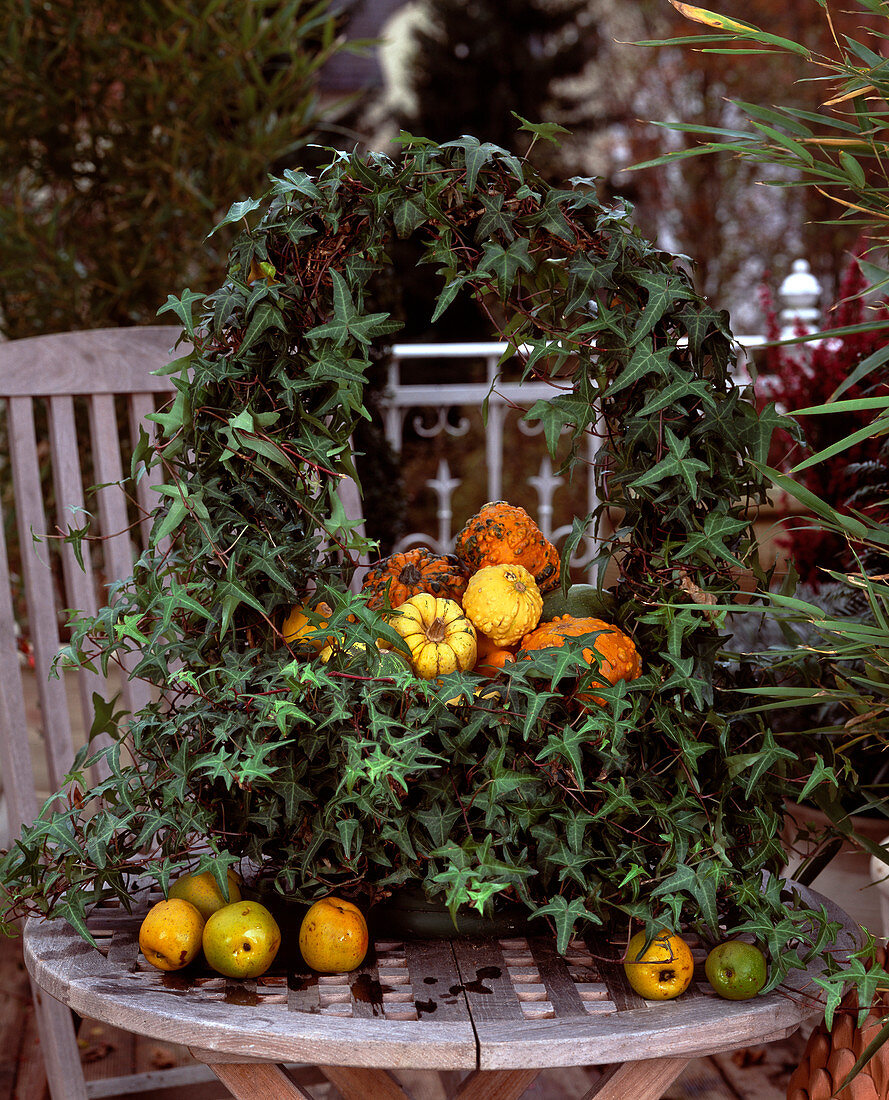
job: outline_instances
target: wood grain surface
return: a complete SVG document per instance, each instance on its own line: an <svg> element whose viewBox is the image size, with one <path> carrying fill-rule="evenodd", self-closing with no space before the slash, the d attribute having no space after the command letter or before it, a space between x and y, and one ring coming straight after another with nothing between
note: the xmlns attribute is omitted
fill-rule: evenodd
<svg viewBox="0 0 889 1100"><path fill-rule="evenodd" d="M547 936L378 943L367 964L352 974L322 975L274 967L259 980L233 983L197 966L168 976L150 967L138 951L135 932L143 914L105 906L89 919L100 949L87 945L65 922L29 922L24 936L25 960L34 978L49 994L85 1016L159 1039L184 1043L213 1057L373 1069L530 1070L555 1067L621 1064L644 1059L686 1059L786 1037L821 1010L814 981L816 966L794 974L785 988L750 1001L728 1002L716 997L699 975L680 1000L631 1003L623 991L613 987L618 946L602 940L574 941L563 959ZM829 901L806 892L808 900L825 904L844 929L840 951L857 943L857 926ZM692 944L699 965L704 949Z"/></svg>

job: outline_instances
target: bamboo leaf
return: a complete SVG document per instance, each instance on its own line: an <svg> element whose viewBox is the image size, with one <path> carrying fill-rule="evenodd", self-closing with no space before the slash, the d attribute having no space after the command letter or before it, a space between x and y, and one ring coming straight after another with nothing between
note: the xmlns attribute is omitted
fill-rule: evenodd
<svg viewBox="0 0 889 1100"><path fill-rule="evenodd" d="M776 46L791 53L806 57L810 56L809 50L795 41L764 32L752 24L744 23L710 11L676 0L669 0L672 6L687 19L721 30L728 31L740 37L745 37L764 44Z"/></svg>

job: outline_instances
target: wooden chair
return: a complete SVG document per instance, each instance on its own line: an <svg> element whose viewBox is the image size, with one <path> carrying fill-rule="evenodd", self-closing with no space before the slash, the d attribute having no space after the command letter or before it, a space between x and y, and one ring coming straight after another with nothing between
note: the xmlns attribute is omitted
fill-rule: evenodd
<svg viewBox="0 0 889 1100"><path fill-rule="evenodd" d="M168 400L174 388L169 376L153 374L187 349L173 350L181 329L173 326L151 326L61 333L0 343L0 395L5 411L8 466L0 459L0 589L0 766L3 793L0 802L0 848L13 842L23 824L33 821L46 797L59 788L92 723L94 691L109 699L120 691L122 708L133 714L148 701L148 685L121 675L107 683L87 671L50 678L50 666L63 643L68 608L92 614L109 602L109 585L130 576L135 558L147 547L148 516L158 501L146 477L122 487L130 472L129 455L142 427L151 434L154 425L144 417ZM71 1011L33 988L48 1081L54 1100L83 1100L92 1095L110 1096L216 1078L203 1066L190 1066L92 1082L84 1080ZM90 513L90 533L102 541L83 542L83 568L71 547L57 538L63 531L84 526L84 511ZM345 479L339 493L347 516L357 522L363 517L356 483Z"/></svg>
<svg viewBox="0 0 889 1100"><path fill-rule="evenodd" d="M139 426L152 430L144 416L168 399L173 386L168 376L152 374L171 360L179 329L168 326L60 333L0 343L0 394L5 404L8 459L0 479L0 516L6 537L0 543L0 745L6 831L3 847L16 837L22 824L33 821L44 798L59 787L92 720L92 692L101 691L108 699L120 690L122 707L134 712L147 702L147 686L122 676L105 690L98 676L86 672L49 679L49 668L64 639L65 609L76 608L90 613L108 602L108 584L131 575L134 556L143 550L148 532L144 521L157 499L145 478L136 484L130 502L118 484L129 475L129 449L139 434ZM97 1093L84 1080L71 1010L34 989L37 1023L53 1100L82 1100ZM83 509L92 513L91 532L102 535L102 543L84 543L82 569L71 548L52 536L83 523ZM146 1083L131 1076L101 1083L103 1096L140 1091ZM173 1074L173 1083L183 1084L182 1074ZM90 486L107 486L91 495Z"/></svg>

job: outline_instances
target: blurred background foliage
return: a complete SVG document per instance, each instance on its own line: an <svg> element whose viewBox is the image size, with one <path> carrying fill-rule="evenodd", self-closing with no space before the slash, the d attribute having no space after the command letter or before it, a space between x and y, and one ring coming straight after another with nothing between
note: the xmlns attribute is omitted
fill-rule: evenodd
<svg viewBox="0 0 889 1100"><path fill-rule="evenodd" d="M889 520L889 473L886 462L886 441L880 432L869 429L873 418L872 400L889 396L889 380L884 369L854 380L859 365L889 346L889 305L884 294L871 295L857 255L849 259L840 286L838 300L824 311L823 339L802 345L779 344L779 318L768 291L764 288L765 333L773 343L762 352L755 390L760 407L772 401L789 411L830 403L832 395L848 382L843 395L846 402L860 401L858 408L842 404L832 411L806 418L804 439L794 440L782 429L774 434L769 463L785 473L854 433L860 433L855 443L798 471L797 480L836 510L860 509L874 525ZM802 582L816 589L825 578L824 567L856 569L858 560L844 536L819 521L813 525L810 518L797 516L785 519L779 545L783 553L792 560ZM889 568L885 553L878 555L871 549L867 554L868 568L879 573Z"/></svg>
<svg viewBox="0 0 889 1100"><path fill-rule="evenodd" d="M759 331L763 323L754 291L770 271L784 273L797 255L806 256L831 297L836 297L846 254L858 236L848 225L829 225L828 201L813 188L757 188L753 166L728 151L715 158L681 159L641 172L628 166L694 145L694 136L653 122L744 125L734 102L781 102L815 112L823 89L818 81L800 80L779 56L731 57L662 44L684 30L684 20L663 0L512 0L496 4L479 0L114 0L0 0L0 96L0 325L10 338L75 328L151 322L172 286L217 286L228 237L204 238L232 202L265 189L268 173L313 163L312 143L391 150L399 127L443 140L468 132L522 150L515 115L568 128L560 148L540 141L531 154L536 167L548 177L597 176L603 198L623 194L635 204L635 219L646 236L671 251L689 255L697 289L732 312L734 331ZM816 0L723 0L719 10L820 49L832 48L831 31ZM835 34L866 33L879 17L864 11L833 11ZM419 284L405 303L409 335L424 335L427 295ZM476 314L448 317L450 338L473 338L481 326ZM790 165L772 169L790 185L800 177ZM416 272L414 254L407 248L398 269ZM659 40L657 49L631 44Z"/></svg>
<svg viewBox="0 0 889 1100"><path fill-rule="evenodd" d="M12 338L54 331L155 322L155 313L173 287L207 290L219 283L230 237L223 233L205 243L206 234L233 201L266 189L268 173L291 166L346 108L346 102L321 105L318 72L344 45L345 6L332 0L80 0L3 0L0 36L0 102L4 103L0 136L0 310L6 335Z"/></svg>

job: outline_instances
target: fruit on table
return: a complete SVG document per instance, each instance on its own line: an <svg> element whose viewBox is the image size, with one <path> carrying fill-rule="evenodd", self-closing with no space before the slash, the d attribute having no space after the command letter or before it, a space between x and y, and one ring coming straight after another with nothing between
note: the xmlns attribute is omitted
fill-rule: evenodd
<svg viewBox="0 0 889 1100"><path fill-rule="evenodd" d="M470 518L456 537L455 554L469 573L487 566L500 564L521 565L532 574L541 592L555 588L559 581L560 565L558 552L523 508L501 501L486 503L477 514Z"/></svg>
<svg viewBox="0 0 889 1100"><path fill-rule="evenodd" d="M477 654L476 631L458 603L449 599L436 597L426 593L420 593L405 601L391 617L391 626L403 637L413 671L420 677L427 680L456 671L465 671L474 668Z"/></svg>
<svg viewBox="0 0 889 1100"><path fill-rule="evenodd" d="M238 876L229 868L227 872L228 898L224 897L223 893L212 872L207 871L196 874L187 874L177 879L169 889L168 897L188 901L196 907L205 921L216 911L227 904L241 899Z"/></svg>
<svg viewBox="0 0 889 1100"><path fill-rule="evenodd" d="M199 910L191 902L178 898L172 898L157 903L151 908L141 924L139 932L139 946L147 961L162 971L175 971L187 966L196 956L201 948L204 919Z"/></svg>
<svg viewBox="0 0 889 1100"><path fill-rule="evenodd" d="M258 902L241 900L227 905L216 911L204 925L202 944L205 958L209 966L224 976L241 979L258 977L267 971L273 962L281 943L281 934L278 924L267 908Z"/></svg>
<svg viewBox="0 0 889 1100"><path fill-rule="evenodd" d="M649 1000L668 1000L679 996L688 988L693 976L693 960L690 948L680 936L665 930L659 932L645 952L646 933L643 929L630 938L623 967L631 987L641 996Z"/></svg>
<svg viewBox="0 0 889 1100"><path fill-rule="evenodd" d="M541 617L542 622L550 621L565 615L569 615L579 618L590 617L608 620L614 612L616 600L612 592L599 589L596 585L586 584L574 584L569 587L567 593L563 593L561 588L545 593Z"/></svg>
<svg viewBox="0 0 889 1100"><path fill-rule="evenodd" d="M338 973L352 970L360 966L366 956L369 944L368 928L361 910L352 902L332 896L315 902L304 916L299 933L299 946L304 960L310 968L321 973Z"/></svg>
<svg viewBox="0 0 889 1100"><path fill-rule="evenodd" d="M460 601L466 587L467 577L456 555L439 555L424 547L418 547L401 553L394 554L372 565L362 584L362 591L372 594L367 606L374 608L383 606L387 591L390 606L396 607L415 595L425 592L434 596Z"/></svg>
<svg viewBox="0 0 889 1100"><path fill-rule="evenodd" d="M719 944L710 951L705 963L705 973L710 984L719 995L729 1000L743 1000L755 997L767 981L767 966L765 956L755 945L739 939L734 939Z"/></svg>
<svg viewBox="0 0 889 1100"><path fill-rule="evenodd" d="M314 615L321 617L318 623L311 620L303 607L297 606L292 609L282 625L281 630L285 642L291 645L298 645L304 643L317 651L321 650L326 644L331 644L332 638L325 639L319 634L311 637L307 636L326 628L332 611L328 604L321 602L314 608Z"/></svg>
<svg viewBox="0 0 889 1100"><path fill-rule="evenodd" d="M539 621L542 605L542 596L532 574L524 566L502 564L482 567L470 578L463 600L463 609L475 627L484 633L498 646L507 647L518 641L535 628Z"/></svg>
<svg viewBox="0 0 889 1100"><path fill-rule="evenodd" d="M590 665L594 663L594 651L600 661L598 671L600 676L612 685L621 680L632 681L640 676L642 669L641 658L632 639L616 626L595 618L578 618L566 615L551 621L541 622L536 629L522 639L520 651L531 652L564 645L565 639L599 632L591 647L583 649L583 657ZM600 697L586 695L582 698L590 698L602 706L605 701Z"/></svg>

